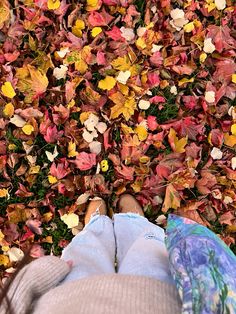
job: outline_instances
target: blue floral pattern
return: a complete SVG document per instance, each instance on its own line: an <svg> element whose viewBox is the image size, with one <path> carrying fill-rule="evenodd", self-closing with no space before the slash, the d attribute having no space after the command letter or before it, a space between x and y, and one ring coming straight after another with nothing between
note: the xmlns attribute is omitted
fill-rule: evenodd
<svg viewBox="0 0 236 314"><path fill-rule="evenodd" d="M166 243L169 254L170 269L183 303L182 313L187 314L193 313L196 314L231 314L236 313L236 257L220 238L207 228L189 219L170 214L168 219Z"/></svg>

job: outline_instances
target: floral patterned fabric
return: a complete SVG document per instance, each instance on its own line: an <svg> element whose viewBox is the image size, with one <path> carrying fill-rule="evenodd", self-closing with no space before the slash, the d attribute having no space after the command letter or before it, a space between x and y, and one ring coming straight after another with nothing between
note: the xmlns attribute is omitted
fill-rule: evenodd
<svg viewBox="0 0 236 314"><path fill-rule="evenodd" d="M166 245L169 253L170 269L183 303L182 313L208 314L236 313L236 257L233 253L221 240L218 236L205 227L189 219L170 214L168 219Z"/></svg>

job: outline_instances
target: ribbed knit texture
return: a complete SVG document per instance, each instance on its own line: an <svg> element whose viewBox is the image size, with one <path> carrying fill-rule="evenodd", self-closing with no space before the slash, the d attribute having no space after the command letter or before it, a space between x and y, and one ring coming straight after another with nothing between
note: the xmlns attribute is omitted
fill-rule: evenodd
<svg viewBox="0 0 236 314"><path fill-rule="evenodd" d="M139 276L113 274L107 275L93 276L73 282L69 282L55 288L47 293L39 299L32 314L64 314L68 313L95 314L173 314L181 313L181 305L176 288L172 285L147 277Z"/></svg>
<svg viewBox="0 0 236 314"><path fill-rule="evenodd" d="M69 272L70 268L66 262L54 256L47 256L38 259L23 268L19 273L12 284L8 293L15 314L75 314L79 313L84 314L158 314L176 314L181 313L181 304L175 286L148 277L116 274L100 275L92 276L72 282L62 283L61 282ZM6 314L6 309L4 302L0 307L0 314Z"/></svg>
<svg viewBox="0 0 236 314"><path fill-rule="evenodd" d="M17 276L11 285L8 293L8 297L10 301L15 314L23 314L28 313L29 310L33 301L34 300L56 286L70 271L69 265L64 261L54 256L45 256L34 261L29 264L22 269ZM6 314L6 302L0 305L0 314Z"/></svg>

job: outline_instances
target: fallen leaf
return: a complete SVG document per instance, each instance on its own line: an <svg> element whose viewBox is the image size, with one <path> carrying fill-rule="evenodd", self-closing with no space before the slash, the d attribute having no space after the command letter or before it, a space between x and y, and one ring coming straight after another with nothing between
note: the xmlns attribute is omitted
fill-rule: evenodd
<svg viewBox="0 0 236 314"><path fill-rule="evenodd" d="M174 152L179 153L184 153L185 151L185 147L187 143L187 137L184 137L180 139L178 139L177 135L176 137L176 133L174 129L172 128L171 127L168 136L168 140L170 144L170 145Z"/></svg>
<svg viewBox="0 0 236 314"><path fill-rule="evenodd" d="M14 98L16 94L12 85L11 82L8 81L6 82L1 86L1 90L4 96L8 97L9 98Z"/></svg>
<svg viewBox="0 0 236 314"><path fill-rule="evenodd" d="M76 166L77 168L83 171L89 170L90 169L94 166L96 165L96 154L93 153L89 154L85 152L81 152L76 156L76 160L74 161L70 161L73 162Z"/></svg>
<svg viewBox="0 0 236 314"><path fill-rule="evenodd" d="M76 150L76 143L73 143L71 140L68 145L68 157L74 157L78 155L78 152Z"/></svg>
<svg viewBox="0 0 236 314"><path fill-rule="evenodd" d="M78 226L79 222L79 216L74 213L71 213L67 214L63 214L65 215L61 216L61 220L66 224L69 229L70 227L70 229L75 227Z"/></svg>
<svg viewBox="0 0 236 314"><path fill-rule="evenodd" d="M215 147L214 147L211 152L210 154L211 156L214 160L218 160L222 159L223 155L223 153L219 148Z"/></svg>
<svg viewBox="0 0 236 314"><path fill-rule="evenodd" d="M22 128L22 131L27 135L31 135L34 130L34 127L33 126L29 124L25 124Z"/></svg>
<svg viewBox="0 0 236 314"><path fill-rule="evenodd" d="M172 184L168 184L167 188L166 189L164 202L162 208L162 212L165 213L171 208L174 209L178 209L180 206L180 197L178 192L174 187Z"/></svg>
<svg viewBox="0 0 236 314"><path fill-rule="evenodd" d="M2 188L4 189L0 189L0 198L3 198L8 196L8 189Z"/></svg>
<svg viewBox="0 0 236 314"><path fill-rule="evenodd" d="M4 115L7 117L12 117L14 114L14 107L12 103L7 103L4 108L3 111Z"/></svg>
<svg viewBox="0 0 236 314"><path fill-rule="evenodd" d="M60 1L61 0L48 0L47 3L48 9L51 10L55 10L59 8L61 4Z"/></svg>
<svg viewBox="0 0 236 314"><path fill-rule="evenodd" d="M106 76L106 78L102 80L100 80L98 84L98 88L105 90L111 90L116 84L116 80L111 76Z"/></svg>
<svg viewBox="0 0 236 314"><path fill-rule="evenodd" d="M18 127L21 127L22 128L26 123L27 122L18 115L16 113L10 120L11 123Z"/></svg>
<svg viewBox="0 0 236 314"><path fill-rule="evenodd" d="M96 37L98 35L102 32L102 28L100 27L94 27L91 32L92 37Z"/></svg>

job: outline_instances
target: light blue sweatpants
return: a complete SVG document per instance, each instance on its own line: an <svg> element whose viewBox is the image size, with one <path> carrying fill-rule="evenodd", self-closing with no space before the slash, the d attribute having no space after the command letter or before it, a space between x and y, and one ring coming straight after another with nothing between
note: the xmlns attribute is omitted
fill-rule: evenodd
<svg viewBox="0 0 236 314"><path fill-rule="evenodd" d="M168 254L164 242L164 233L163 229L151 223L145 218L137 214L131 213L121 214L114 214L113 220L106 216L102 215L98 215L94 216L81 232L74 237L69 245L63 250L61 258L66 261L71 260L73 263L72 269L63 282L73 281L93 275L115 273L115 259L117 262L117 272L120 274L140 275L150 277L173 284L169 269Z"/></svg>

